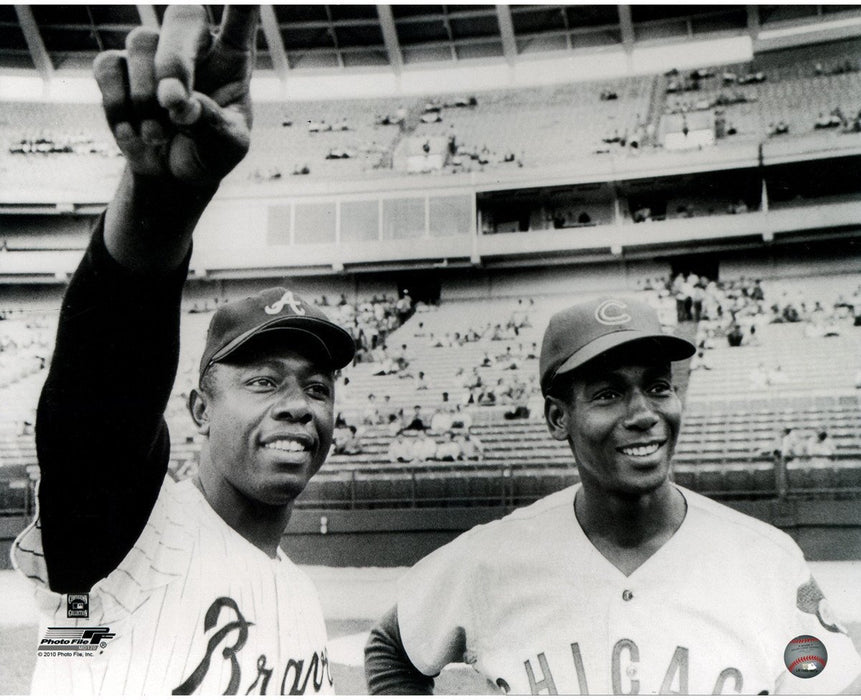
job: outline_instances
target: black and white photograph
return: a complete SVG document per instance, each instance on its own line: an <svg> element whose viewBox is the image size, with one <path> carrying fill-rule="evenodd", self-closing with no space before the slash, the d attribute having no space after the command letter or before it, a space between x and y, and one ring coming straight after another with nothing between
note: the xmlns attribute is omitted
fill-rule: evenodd
<svg viewBox="0 0 861 700"><path fill-rule="evenodd" d="M861 5L497 4L73 4L0 5L0 695L546 695L861 694Z"/></svg>

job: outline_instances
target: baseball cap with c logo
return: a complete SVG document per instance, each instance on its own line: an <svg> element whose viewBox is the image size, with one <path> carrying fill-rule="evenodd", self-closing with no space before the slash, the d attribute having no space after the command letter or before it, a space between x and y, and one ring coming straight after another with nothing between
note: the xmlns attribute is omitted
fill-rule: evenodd
<svg viewBox="0 0 861 700"><path fill-rule="evenodd" d="M575 305L559 312L552 317L544 334L539 362L539 371L542 393L546 396L556 377L569 372L609 350L627 343L647 339L656 341L670 362L685 359L695 354L696 347L688 341L663 331L657 313L646 303L630 299L605 297Z"/></svg>

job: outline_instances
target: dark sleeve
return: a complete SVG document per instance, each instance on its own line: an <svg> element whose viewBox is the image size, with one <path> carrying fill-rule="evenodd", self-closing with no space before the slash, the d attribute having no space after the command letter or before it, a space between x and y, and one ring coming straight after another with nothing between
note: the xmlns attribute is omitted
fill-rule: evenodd
<svg viewBox="0 0 861 700"><path fill-rule="evenodd" d="M369 694L420 695L433 695L434 679L424 675L413 665L403 645L399 629L396 606L386 613L372 630L365 647L365 672Z"/></svg>
<svg viewBox="0 0 861 700"><path fill-rule="evenodd" d="M67 289L61 308L54 354L37 410L36 441L41 474L39 502L43 544L51 589L60 592L84 592L115 568L131 548L146 523L166 472L171 445L163 417L178 365L180 300L189 258L178 270L160 277L133 274L112 260L104 245L102 217L97 224L87 250Z"/></svg>

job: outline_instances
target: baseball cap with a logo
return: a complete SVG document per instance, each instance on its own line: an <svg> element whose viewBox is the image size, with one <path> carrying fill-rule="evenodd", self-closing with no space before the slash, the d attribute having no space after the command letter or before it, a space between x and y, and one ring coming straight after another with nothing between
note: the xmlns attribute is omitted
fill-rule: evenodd
<svg viewBox="0 0 861 700"><path fill-rule="evenodd" d="M664 332L656 312L647 303L621 298L603 298L578 304L557 313L552 317L544 334L539 363L540 383L543 395L547 395L556 377L569 372L609 350L630 342L648 339L657 342L668 360L673 361L685 359L693 355L697 349L689 341Z"/></svg>
<svg viewBox="0 0 861 700"><path fill-rule="evenodd" d="M355 351L353 339L346 330L330 321L323 311L291 291L280 287L264 290L252 296L220 307L210 321L205 347L200 363L200 377L214 363L224 360L250 340L262 334L277 331L293 333L315 341L321 348L320 362L334 369L342 368L352 361Z"/></svg>

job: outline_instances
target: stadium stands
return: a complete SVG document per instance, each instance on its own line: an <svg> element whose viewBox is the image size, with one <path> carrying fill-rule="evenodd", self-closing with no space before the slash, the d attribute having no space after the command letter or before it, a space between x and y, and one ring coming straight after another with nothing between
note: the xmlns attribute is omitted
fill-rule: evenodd
<svg viewBox="0 0 861 700"><path fill-rule="evenodd" d="M424 306L385 339L388 347L406 346L407 368L379 376L380 362L363 361L344 371L350 387L338 396L337 410L347 423L358 426L360 454L333 454L300 502L305 507L348 508L519 505L576 480L568 446L548 438L534 380L541 335L551 314L580 296L461 301ZM758 323L755 343L732 348L720 339L708 351L710 370L694 370L685 390L686 413L674 463L676 481L695 490L725 498L773 498L782 489L791 495L857 494L861 488L861 404L852 378L861 350L861 337L849 318L839 319L838 334L821 337L805 332L810 323ZM33 409L46 370L7 350L0 358L16 369L0 388L3 427L0 454L3 508L31 508L33 496L20 486L36 462L32 427ZM455 434L469 433L481 442L481 459L465 461L420 460L394 465L387 454L394 434L385 418L366 421L369 393L378 397L378 414L396 413L402 423L418 404L427 425L435 409L463 406L473 425L452 429ZM196 380L196 354L211 313L184 313L180 375L167 413L173 440L171 472L179 479L194 473L199 444L185 408L185 397ZM805 440L825 429L834 445L834 455L823 464L803 454L787 461L784 487L774 451L784 428L790 427ZM55 318L34 312L31 319L4 321L5 339L49 356ZM503 398L484 406L466 385L477 374L484 386L521 385L527 392L515 403ZM811 278L807 287L791 286L796 298L821 299L827 305L852 292L821 278ZM675 302L653 291L637 293L660 307L663 318L674 321ZM779 281L767 287L766 302L786 299L790 285ZM750 378L764 367L780 367L780 374L754 381ZM530 414L506 418L517 403L531 408ZM437 445L447 440L446 430L429 432ZM678 331L693 335L695 325L687 321ZM416 379L420 370L427 389L416 390ZM405 430L410 440L424 431ZM337 318L341 306L328 309Z"/></svg>
<svg viewBox="0 0 861 700"><path fill-rule="evenodd" d="M716 133L718 150L746 142L778 141L805 143L804 149L831 148L835 140L855 138L861 106L861 75L855 43L850 40L822 50L817 59L808 47L757 57L756 62L699 68L696 81L687 75L634 77L518 89L492 90L472 94L330 101L258 102L255 117L255 138L250 155L225 183L241 187L298 177L322 181L392 176L396 146L405 138L445 138L451 145L443 171L451 173L491 170L510 172L520 166L535 168L590 161L600 170L602 156L661 154L662 117L676 113L707 113L712 124L716 109L723 113ZM122 165L97 105L7 102L0 123L0 149L9 155L0 166L0 200L30 202L36 190L83 201L107 200ZM834 128L816 128L817 118L838 115ZM777 124L785 124L789 133L769 138ZM745 76L761 74L763 81L745 81ZM697 90L672 89L682 83Z"/></svg>

